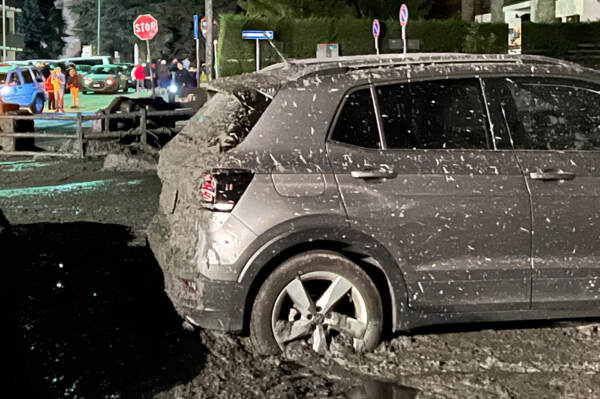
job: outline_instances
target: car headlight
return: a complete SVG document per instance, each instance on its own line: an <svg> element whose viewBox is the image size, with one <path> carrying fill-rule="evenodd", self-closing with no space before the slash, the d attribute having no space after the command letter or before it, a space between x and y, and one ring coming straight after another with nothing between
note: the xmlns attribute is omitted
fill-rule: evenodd
<svg viewBox="0 0 600 399"><path fill-rule="evenodd" d="M169 92L173 93L173 94L177 92L178 88L177 89L177 85L172 83L169 87Z"/></svg>
<svg viewBox="0 0 600 399"><path fill-rule="evenodd" d="M84 78L84 82L86 85L90 85L92 84L92 80L88 78L86 78L85 80Z"/></svg>
<svg viewBox="0 0 600 399"><path fill-rule="evenodd" d="M110 85L114 84L114 82L115 82L113 78L107 78L106 81L107 84Z"/></svg>

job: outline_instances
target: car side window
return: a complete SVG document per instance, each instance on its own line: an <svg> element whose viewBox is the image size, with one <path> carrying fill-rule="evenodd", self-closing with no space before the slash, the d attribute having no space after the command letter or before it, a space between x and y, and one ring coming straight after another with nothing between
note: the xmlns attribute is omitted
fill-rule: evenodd
<svg viewBox="0 0 600 399"><path fill-rule="evenodd" d="M25 84L32 83L33 83L33 79L29 70L23 70L22 73L23 80Z"/></svg>
<svg viewBox="0 0 600 399"><path fill-rule="evenodd" d="M11 73L9 79L9 84L20 85L21 85L21 80L18 73L15 71Z"/></svg>
<svg viewBox="0 0 600 399"><path fill-rule="evenodd" d="M513 128L512 134L515 148L520 149L547 150L600 150L600 85L596 85L574 80L558 79L506 78L505 82L512 97L512 111L510 116Z"/></svg>
<svg viewBox="0 0 600 399"><path fill-rule="evenodd" d="M331 138L333 140L352 145L369 148L380 148L380 141L375 112L370 89L366 88L355 91L348 95L341 111L339 115L334 129Z"/></svg>
<svg viewBox="0 0 600 399"><path fill-rule="evenodd" d="M377 92L387 147L391 149L490 149L491 138L489 133L487 115L480 84L477 79L460 79L456 80L441 80L379 86Z"/></svg>

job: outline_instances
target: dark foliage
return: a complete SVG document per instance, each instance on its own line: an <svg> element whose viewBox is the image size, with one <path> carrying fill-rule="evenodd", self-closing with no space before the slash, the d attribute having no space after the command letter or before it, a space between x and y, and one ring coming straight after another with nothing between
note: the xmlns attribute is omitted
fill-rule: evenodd
<svg viewBox="0 0 600 399"><path fill-rule="evenodd" d="M133 35L132 24L136 17L141 14L152 14L159 22L159 32L150 44L153 59L162 58L176 58L193 57L195 53L195 42L193 38L193 14L204 15L204 1L192 0L169 1L165 0L151 0L147 1L135 0L104 0L102 4L101 17L101 46L100 53L104 55L112 55L114 51L119 51L123 61L131 61L133 57L133 46L137 42L140 48L140 56L145 59L146 45ZM80 32L80 38L83 44L96 44L97 30L97 0L80 0L72 8L75 13L79 14L79 19L76 27ZM233 0L214 0L215 16L220 12L233 12L238 8ZM201 40L201 54L204 54L204 44Z"/></svg>
<svg viewBox="0 0 600 399"><path fill-rule="evenodd" d="M17 30L25 35L25 44L23 52L17 54L22 59L48 58L52 59L57 58L61 55L64 44L63 37L64 22L61 10L54 6L54 1L50 0L24 0L22 8L23 12L17 14Z"/></svg>

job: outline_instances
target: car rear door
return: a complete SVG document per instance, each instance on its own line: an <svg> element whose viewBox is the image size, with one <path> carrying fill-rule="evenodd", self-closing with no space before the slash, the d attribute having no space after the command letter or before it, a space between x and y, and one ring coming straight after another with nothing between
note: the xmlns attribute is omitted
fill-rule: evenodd
<svg viewBox="0 0 600 399"><path fill-rule="evenodd" d="M22 96L23 105L29 105L33 100L34 95L37 91L37 86L32 73L29 69L24 69L20 71L23 83Z"/></svg>
<svg viewBox="0 0 600 399"><path fill-rule="evenodd" d="M504 109L512 136L517 156L521 164L531 194L533 215L533 255L534 269L532 287L533 308L561 308L566 309L592 302L597 307L600 300L600 84L577 79L545 78L500 78L495 84L501 84L505 93Z"/></svg>
<svg viewBox="0 0 600 399"><path fill-rule="evenodd" d="M448 312L527 309L530 305L531 262L530 210L528 193L516 159L512 151L495 151L480 82L476 78L388 84L359 89L348 94L335 123L328 144L328 151L348 215L354 227L374 237L391 252L404 272L410 308L430 312Z"/></svg>

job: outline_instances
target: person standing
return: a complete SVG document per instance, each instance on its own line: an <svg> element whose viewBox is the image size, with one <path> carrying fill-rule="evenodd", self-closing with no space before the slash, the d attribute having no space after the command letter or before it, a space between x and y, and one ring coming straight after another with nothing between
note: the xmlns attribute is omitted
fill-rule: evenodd
<svg viewBox="0 0 600 399"><path fill-rule="evenodd" d="M52 81L56 103L56 112L64 112L64 98L65 82L65 78L60 67L56 67L53 74Z"/></svg>
<svg viewBox="0 0 600 399"><path fill-rule="evenodd" d="M52 111L56 109L56 104L54 92L54 87L52 81L52 80L54 73L50 71L48 75L45 79L44 87L48 101L48 110Z"/></svg>
<svg viewBox="0 0 600 399"><path fill-rule="evenodd" d="M166 91L168 88L170 82L170 78L169 69L166 60L161 60L160 64L158 65L158 69L157 73L158 77L159 87L162 91Z"/></svg>
<svg viewBox="0 0 600 399"><path fill-rule="evenodd" d="M70 91L72 104L71 108L78 108L79 101L78 100L78 95L80 87L80 82L79 77L75 69L69 69L69 76L68 87Z"/></svg>
<svg viewBox="0 0 600 399"><path fill-rule="evenodd" d="M136 92L138 92L143 88L145 76L142 66L138 64L138 65L135 66L133 71L133 75L136 81Z"/></svg>

